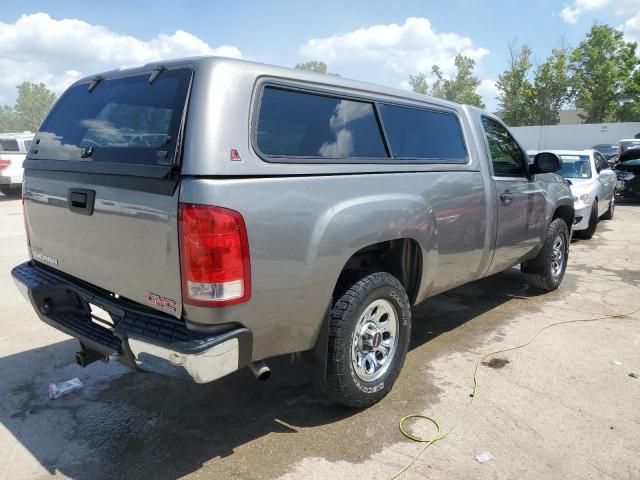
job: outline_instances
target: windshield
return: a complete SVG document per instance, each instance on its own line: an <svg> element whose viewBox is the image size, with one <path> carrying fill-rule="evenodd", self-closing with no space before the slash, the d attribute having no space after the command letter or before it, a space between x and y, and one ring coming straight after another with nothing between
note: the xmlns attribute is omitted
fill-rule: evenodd
<svg viewBox="0 0 640 480"><path fill-rule="evenodd" d="M16 139L0 139L0 152L18 152L19 150L19 145Z"/></svg>
<svg viewBox="0 0 640 480"><path fill-rule="evenodd" d="M174 159L178 134L192 70L182 68L163 72L150 84L150 73L123 78L100 81L91 92L88 84L80 84L70 88L55 106L44 122L35 139L37 146L31 151L30 159L43 160L80 160L98 162L123 163L155 165L171 165Z"/></svg>
<svg viewBox="0 0 640 480"><path fill-rule="evenodd" d="M640 139L636 140L631 140L621 141L620 144L620 153L622 153L631 148L636 148L640 147Z"/></svg>
<svg viewBox="0 0 640 480"><path fill-rule="evenodd" d="M571 178L575 179L582 178L591 178L591 169L590 160L588 155L560 155L563 164L561 170L557 173L565 178Z"/></svg>
<svg viewBox="0 0 640 480"><path fill-rule="evenodd" d="M596 150L602 154L609 157L610 156L616 155L618 152L619 147L616 145L601 144L593 146L593 149Z"/></svg>

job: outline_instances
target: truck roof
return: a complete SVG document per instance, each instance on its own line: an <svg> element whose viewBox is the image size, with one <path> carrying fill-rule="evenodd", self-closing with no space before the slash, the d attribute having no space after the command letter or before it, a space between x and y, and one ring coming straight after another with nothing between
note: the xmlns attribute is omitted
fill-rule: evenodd
<svg viewBox="0 0 640 480"><path fill-rule="evenodd" d="M370 92L412 99L424 102L427 98L430 103L446 106L459 105L457 103L409 91L351 79L333 75L323 74L308 71L237 59L213 56L197 56L163 61L151 62L140 66L121 68L84 77L75 82L74 85L90 82L98 77L102 79L114 78L147 72L159 67L173 68L183 66L189 66L195 70L208 70L221 66L227 66L239 68L246 72L252 70L256 78L260 76L270 76L303 81L324 85L347 88L364 92Z"/></svg>

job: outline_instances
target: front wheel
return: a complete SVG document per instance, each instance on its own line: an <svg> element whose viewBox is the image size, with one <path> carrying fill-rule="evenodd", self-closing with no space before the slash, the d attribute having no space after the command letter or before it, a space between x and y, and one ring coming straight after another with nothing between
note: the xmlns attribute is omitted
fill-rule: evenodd
<svg viewBox="0 0 640 480"><path fill-rule="evenodd" d="M541 250L535 258L527 262L522 265L522 270L528 283L533 287L548 292L557 289L560 285L563 279L566 269L569 250L569 231L566 223L561 218L557 218L550 223L545 241Z"/></svg>
<svg viewBox="0 0 640 480"><path fill-rule="evenodd" d="M598 203L595 199L591 208L588 226L587 229L575 232L575 237L582 239L591 239L593 236L596 230L598 222Z"/></svg>
<svg viewBox="0 0 640 480"><path fill-rule="evenodd" d="M615 207L615 195L613 195L610 201L608 209L605 213L601 218L604 220L609 220L613 219Z"/></svg>
<svg viewBox="0 0 640 480"><path fill-rule="evenodd" d="M351 286L335 303L330 315L327 370L326 377L323 383L324 390L330 398L337 403L358 408L368 407L381 399L390 391L402 368L410 340L411 318L411 307L405 290L400 282L391 274L380 272L366 276Z"/></svg>

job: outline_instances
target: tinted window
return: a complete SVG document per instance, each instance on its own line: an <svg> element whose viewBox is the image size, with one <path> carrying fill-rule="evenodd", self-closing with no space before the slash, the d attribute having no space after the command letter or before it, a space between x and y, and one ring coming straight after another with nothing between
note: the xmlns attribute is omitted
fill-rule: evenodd
<svg viewBox="0 0 640 480"><path fill-rule="evenodd" d="M7 152L18 152L19 150L19 146L17 140L11 139L0 139L0 152L4 151Z"/></svg>
<svg viewBox="0 0 640 480"><path fill-rule="evenodd" d="M523 163L523 153L519 146L505 127L499 123L487 117L482 117L482 121L488 143L495 176L524 176L525 174Z"/></svg>
<svg viewBox="0 0 640 480"><path fill-rule="evenodd" d="M591 178L591 163L588 155L566 155L559 155L562 160L562 169L556 173L566 178Z"/></svg>
<svg viewBox="0 0 640 480"><path fill-rule="evenodd" d="M371 158L387 157L386 151L372 103L355 101L270 87L265 87L263 94L257 128L257 147L264 155L275 156L342 158L350 157Z"/></svg>
<svg viewBox="0 0 640 480"><path fill-rule="evenodd" d="M100 82L92 92L88 92L88 84L82 84L72 87L65 93L46 119L37 136L39 143L29 156L34 159L72 160L157 165L170 165L173 160L191 73L187 68L162 72L153 83L149 84L149 74L139 75Z"/></svg>
<svg viewBox="0 0 640 480"><path fill-rule="evenodd" d="M25 139L24 144L25 151L28 151L30 149L32 142L32 140L26 140Z"/></svg>
<svg viewBox="0 0 640 480"><path fill-rule="evenodd" d="M442 159L465 162L467 157L460 125L456 115L449 113L392 105L380 104L380 111L393 155L397 158L436 159Z"/></svg>

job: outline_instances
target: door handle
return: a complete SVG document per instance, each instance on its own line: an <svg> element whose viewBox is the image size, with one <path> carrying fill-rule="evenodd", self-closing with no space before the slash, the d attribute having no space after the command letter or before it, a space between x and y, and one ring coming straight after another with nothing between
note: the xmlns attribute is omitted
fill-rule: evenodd
<svg viewBox="0 0 640 480"><path fill-rule="evenodd" d="M92 215L94 210L95 195L95 191L86 189L76 188L78 189L73 188L68 190L67 205L70 211L83 215Z"/></svg>
<svg viewBox="0 0 640 480"><path fill-rule="evenodd" d="M504 204L508 206L508 205L512 204L513 200L513 195L508 192L503 192L505 193L500 194L500 198L503 203Z"/></svg>

